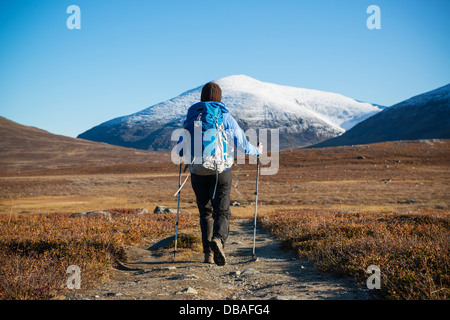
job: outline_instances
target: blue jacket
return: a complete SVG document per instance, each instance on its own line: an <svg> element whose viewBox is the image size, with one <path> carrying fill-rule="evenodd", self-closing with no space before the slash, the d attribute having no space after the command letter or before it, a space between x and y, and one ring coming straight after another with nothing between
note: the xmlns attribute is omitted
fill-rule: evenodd
<svg viewBox="0 0 450 320"><path fill-rule="evenodd" d="M234 118L230 114L228 110L225 105L221 102L217 102L200 102L193 105L188 110L187 114L189 114L189 110L196 107L198 108L199 104L203 104L207 103L212 104L217 106L221 109L223 116L223 123L227 138L228 141L234 141L234 146L246 154L251 155L259 155L259 151L258 148L249 143L243 131L238 124ZM180 136L177 145L178 150L181 150L181 144L183 140L183 136ZM182 156L182 150L179 155Z"/></svg>

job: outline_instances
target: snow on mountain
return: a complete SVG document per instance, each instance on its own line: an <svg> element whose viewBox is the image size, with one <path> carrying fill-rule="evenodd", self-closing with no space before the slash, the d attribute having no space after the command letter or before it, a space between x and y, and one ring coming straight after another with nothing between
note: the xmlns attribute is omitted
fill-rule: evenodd
<svg viewBox="0 0 450 320"><path fill-rule="evenodd" d="M222 89L222 101L228 108L243 130L263 128L280 128L280 147L302 146L316 143L341 134L352 127L357 123L381 111L379 107L371 104L357 101L339 94L320 91L279 85L260 81L244 75L236 75L214 80ZM80 138L142 149L171 150L170 136L172 131L182 125L188 108L200 100L202 85L167 101L156 104L134 114L114 119L101 124L77 136Z"/></svg>
<svg viewBox="0 0 450 320"><path fill-rule="evenodd" d="M439 88L410 98L392 106L359 123L349 130L340 136L324 141L311 147L322 147L365 144L379 142L401 140L434 139L450 139L450 83Z"/></svg>

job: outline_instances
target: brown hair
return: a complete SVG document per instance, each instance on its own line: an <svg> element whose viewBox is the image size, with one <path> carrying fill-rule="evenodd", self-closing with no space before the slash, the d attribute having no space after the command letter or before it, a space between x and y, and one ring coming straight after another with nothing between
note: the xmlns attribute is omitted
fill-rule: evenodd
<svg viewBox="0 0 450 320"><path fill-rule="evenodd" d="M201 100L202 102L211 101L216 101L220 102L222 97L222 91L220 87L216 84L212 82L209 82L203 86L201 94Z"/></svg>

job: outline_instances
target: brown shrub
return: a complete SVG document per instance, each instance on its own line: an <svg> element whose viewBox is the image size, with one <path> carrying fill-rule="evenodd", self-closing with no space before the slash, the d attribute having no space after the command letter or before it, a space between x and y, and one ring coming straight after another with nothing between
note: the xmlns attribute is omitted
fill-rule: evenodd
<svg viewBox="0 0 450 320"><path fill-rule="evenodd" d="M92 282L101 280L106 270L111 267L116 260L126 261L125 246L138 243L147 237L159 238L172 231L175 224L175 215L169 214L150 215L146 214L137 214L131 209L111 210L113 219L109 220L105 219L101 216L72 216L68 214L42 214L18 216L12 218L5 215L0 215L0 299L51 299L58 291L65 288L67 277L66 270L71 265L76 265L80 267L82 274L81 287L88 287ZM180 214L180 227L185 228L192 226L192 216Z"/></svg>
<svg viewBox="0 0 450 320"><path fill-rule="evenodd" d="M300 256L313 260L319 270L337 275L354 277L364 284L369 276L365 270L371 265L377 265L381 270L381 289L375 292L378 297L389 299L446 299L450 297L448 290L450 282L450 251L449 212L429 212L418 214L392 213L369 213L345 214L331 210L283 210L264 215L259 219L264 227L292 248L296 249Z"/></svg>

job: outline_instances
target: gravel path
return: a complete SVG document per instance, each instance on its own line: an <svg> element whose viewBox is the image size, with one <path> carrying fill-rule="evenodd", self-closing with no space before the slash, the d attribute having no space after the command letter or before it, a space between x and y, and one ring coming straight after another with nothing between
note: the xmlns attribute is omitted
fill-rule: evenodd
<svg viewBox="0 0 450 320"><path fill-rule="evenodd" d="M88 299L92 300L117 299L138 300L143 299L160 300L251 300L255 299L262 300L270 299L281 300L313 300L336 299L352 300L371 299L368 290L357 286L351 281L333 278L320 274L309 261L297 259L294 253L282 250L280 242L274 239L262 230L258 230L256 240L256 249L257 261L251 261L253 226L250 220L244 220L232 220L230 226L230 235L225 250L227 257L227 264L221 267L202 263L203 254L197 253L186 258L179 257L174 261L166 255L156 256L149 249L149 245L129 248L127 253L129 258L125 268L113 270L109 281L103 282L94 288L87 290L73 290L66 294L65 299Z"/></svg>

